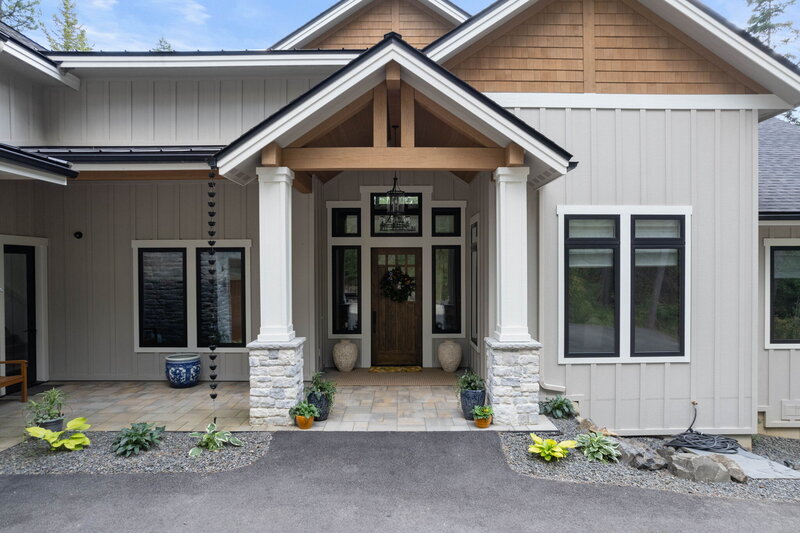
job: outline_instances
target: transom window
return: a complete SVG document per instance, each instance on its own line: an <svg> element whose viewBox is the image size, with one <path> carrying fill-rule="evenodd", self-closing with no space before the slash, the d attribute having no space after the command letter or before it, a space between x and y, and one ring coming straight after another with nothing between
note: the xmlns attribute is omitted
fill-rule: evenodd
<svg viewBox="0 0 800 533"><path fill-rule="evenodd" d="M559 315L560 339L559 356L560 362L635 362L647 358L665 361L688 361L687 340L688 333L687 220L690 213L689 208L638 206L621 206L613 208L562 206L559 210L561 249L559 283L561 293Z"/></svg>

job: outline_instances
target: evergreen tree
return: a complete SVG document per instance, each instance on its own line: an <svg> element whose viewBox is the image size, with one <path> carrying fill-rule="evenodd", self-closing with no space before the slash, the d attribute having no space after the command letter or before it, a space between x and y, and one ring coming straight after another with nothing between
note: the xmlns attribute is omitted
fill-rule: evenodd
<svg viewBox="0 0 800 533"><path fill-rule="evenodd" d="M52 50L59 51L89 51L93 49L88 43L86 32L85 28L78 22L76 11L76 3L72 0L62 0L62 4L57 13L52 16L53 23L53 27L51 31L43 28Z"/></svg>
<svg viewBox="0 0 800 533"><path fill-rule="evenodd" d="M169 41L167 41L162 35L159 39L155 47L150 50L152 52L171 52L175 51L173 47Z"/></svg>
<svg viewBox="0 0 800 533"><path fill-rule="evenodd" d="M18 31L33 30L38 27L37 17L40 0L0 0L0 21Z"/></svg>

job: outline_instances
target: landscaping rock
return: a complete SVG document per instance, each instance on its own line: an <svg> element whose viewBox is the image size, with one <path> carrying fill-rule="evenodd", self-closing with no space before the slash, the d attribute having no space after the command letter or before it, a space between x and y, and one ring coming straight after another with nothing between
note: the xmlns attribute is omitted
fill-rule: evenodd
<svg viewBox="0 0 800 533"><path fill-rule="evenodd" d="M672 460L669 466L670 472L677 477L694 481L707 482L729 482L731 477L726 466L715 460L710 456L701 456L688 453L677 453L672 456Z"/></svg>
<svg viewBox="0 0 800 533"><path fill-rule="evenodd" d="M578 423L578 427L586 432L600 433L606 436L617 437L617 434L609 430L605 427L598 427L592 420L587 418L583 418L578 416L576 420Z"/></svg>
<svg viewBox="0 0 800 533"><path fill-rule="evenodd" d="M739 483L745 483L749 477L744 472L736 461L727 456L719 454L713 454L709 456L715 461L723 465L727 470L732 480Z"/></svg>
<svg viewBox="0 0 800 533"><path fill-rule="evenodd" d="M620 462L627 464L632 467L644 470L659 470L667 467L667 461L652 449L631 439L619 439Z"/></svg>

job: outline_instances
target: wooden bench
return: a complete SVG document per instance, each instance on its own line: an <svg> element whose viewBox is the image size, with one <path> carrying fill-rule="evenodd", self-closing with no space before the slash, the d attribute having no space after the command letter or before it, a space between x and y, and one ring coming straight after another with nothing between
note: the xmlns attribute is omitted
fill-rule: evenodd
<svg viewBox="0 0 800 533"><path fill-rule="evenodd" d="M21 400L23 402L27 402L28 398L27 381L27 368L28 362L24 360L11 360L7 361L0 361L0 365L20 365L21 369L21 375L5 376L0 376L0 388L6 387L17 384L21 384L22 389Z"/></svg>

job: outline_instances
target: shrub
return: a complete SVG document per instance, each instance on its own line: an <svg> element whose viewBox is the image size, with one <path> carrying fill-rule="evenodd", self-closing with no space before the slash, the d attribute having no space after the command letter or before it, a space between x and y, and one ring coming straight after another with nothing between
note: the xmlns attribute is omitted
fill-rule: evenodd
<svg viewBox="0 0 800 533"><path fill-rule="evenodd" d="M458 380L456 386L458 393L468 390L485 390L485 382L480 376L468 369Z"/></svg>
<svg viewBox="0 0 800 533"><path fill-rule="evenodd" d="M567 456L570 448L575 448L576 442L572 440L566 440L561 442L551 439L543 439L532 432L530 435L535 444L529 446L529 453L533 455L537 455L548 462L554 459L559 460Z"/></svg>
<svg viewBox="0 0 800 533"><path fill-rule="evenodd" d="M557 419L573 418L577 413L571 400L561 395L556 395L558 396L542 402L542 413Z"/></svg>
<svg viewBox="0 0 800 533"><path fill-rule="evenodd" d="M490 406L474 406L472 412L474 419L487 419L493 417L493 408Z"/></svg>
<svg viewBox="0 0 800 533"><path fill-rule="evenodd" d="M37 395L41 401L29 400L27 407L28 411L28 417L30 425L37 425L44 422L64 417L62 412L65 399L63 392L57 388L53 388Z"/></svg>
<svg viewBox="0 0 800 533"><path fill-rule="evenodd" d="M599 461L604 463L611 462L617 462L621 454L618 449L620 443L612 438L597 432L590 432L590 433L578 435L576 439L577 444L577 448L582 450L583 454L587 457L589 461Z"/></svg>
<svg viewBox="0 0 800 533"><path fill-rule="evenodd" d="M306 388L306 392L307 396L313 394L326 397L328 399L330 407L333 408L334 400L337 390L335 382L323 379L321 371L313 374L310 386Z"/></svg>
<svg viewBox="0 0 800 533"><path fill-rule="evenodd" d="M228 431L217 430L216 424L209 423L205 432L192 432L189 436L199 439L195 447L190 450L189 456L196 457L202 454L203 449L214 452L221 450L227 444L238 447L245 445L241 440L234 436Z"/></svg>
<svg viewBox="0 0 800 533"><path fill-rule="evenodd" d="M291 408L289 412L290 416L300 416L305 418L318 417L320 416L319 409L318 411L317 407L307 402L299 402L295 407Z"/></svg>
<svg viewBox="0 0 800 533"><path fill-rule="evenodd" d="M87 422L86 418L80 417L67 422L65 430L56 432L36 426L26 428L26 430L31 436L45 441L49 443L51 452L62 449L69 451L80 450L90 445L90 439L82 432L91 427Z"/></svg>
<svg viewBox="0 0 800 533"><path fill-rule="evenodd" d="M152 424L142 423L135 423L130 428L126 428L120 431L117 437L112 444L112 448L117 455L123 455L127 457L138 454L142 451L146 451L160 443L165 430L165 426L156 427Z"/></svg>

